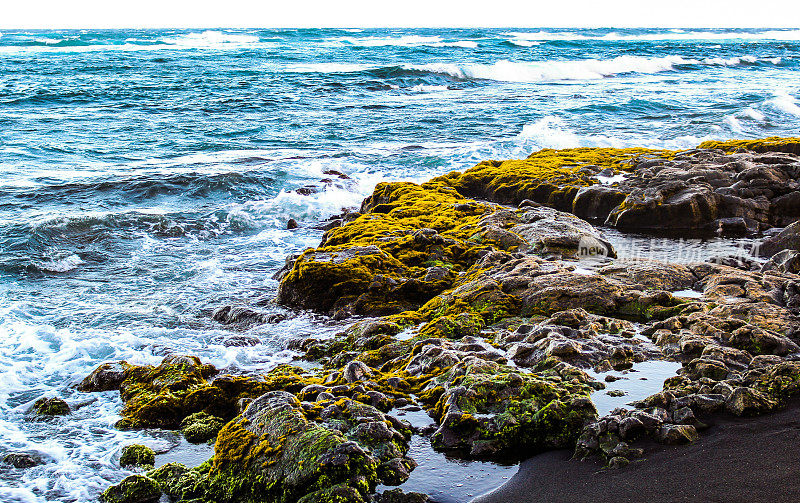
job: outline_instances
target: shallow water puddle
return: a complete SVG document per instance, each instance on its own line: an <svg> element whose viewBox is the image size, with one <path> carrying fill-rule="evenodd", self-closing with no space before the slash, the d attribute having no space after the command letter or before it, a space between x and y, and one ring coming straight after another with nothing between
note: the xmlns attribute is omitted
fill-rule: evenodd
<svg viewBox="0 0 800 503"><path fill-rule="evenodd" d="M166 452L156 455L155 463L155 467L159 467L172 462L180 463L190 468L198 466L211 458L214 452L214 445L209 443L193 444L180 437L179 443Z"/></svg>
<svg viewBox="0 0 800 503"><path fill-rule="evenodd" d="M411 440L409 454L418 464L407 481L399 487L406 492L418 492L428 494L435 503L465 503L477 496L492 490L504 483L517 472L518 465L505 466L489 462L448 459L444 454L434 451L430 444L429 438L416 435ZM380 485L377 490L381 492L393 488Z"/></svg>
<svg viewBox="0 0 800 503"><path fill-rule="evenodd" d="M399 487L406 492L417 492L427 494L435 503L465 503L477 496L492 490L501 485L516 473L518 465L501 465L496 463L480 461L468 461L449 458L444 454L433 450L428 436L414 435L411 441L408 455L419 464L413 471L409 479ZM398 418L409 422L416 428L422 428L435 424L424 410L411 410L395 409L389 413ZM377 491L381 492L394 487L378 486Z"/></svg>
<svg viewBox="0 0 800 503"><path fill-rule="evenodd" d="M664 381L668 378L676 375L681 363L663 360L651 360L635 364L631 370L611 371L603 373L597 373L590 369L585 371L596 380L606 383L606 388L592 393L591 398L597 409L600 416L607 414L616 408L632 408L626 404L634 401L643 399L662 390ZM605 378L608 374L619 379L613 382L605 382ZM622 396L614 396L615 392L623 392Z"/></svg>
<svg viewBox="0 0 800 503"><path fill-rule="evenodd" d="M704 293L690 289L688 290L683 290L672 292L673 297L690 298L702 298Z"/></svg>

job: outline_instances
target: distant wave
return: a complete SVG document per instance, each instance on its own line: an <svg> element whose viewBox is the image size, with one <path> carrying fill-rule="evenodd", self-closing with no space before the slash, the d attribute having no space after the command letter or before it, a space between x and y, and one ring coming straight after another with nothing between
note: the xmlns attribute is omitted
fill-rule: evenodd
<svg viewBox="0 0 800 503"><path fill-rule="evenodd" d="M348 45L360 47L385 47L389 46L404 47L419 47L423 46L436 47L448 47L477 48L479 44L475 41L467 40L446 41L439 36L428 36L409 35L397 37L342 37L329 39L323 44L330 46L346 46Z"/></svg>
<svg viewBox="0 0 800 503"><path fill-rule="evenodd" d="M633 73L649 74L673 70L682 66L731 66L764 64L777 65L782 62L781 58L757 58L753 56L743 56L727 58L716 58L694 59L676 55L653 58L635 56L620 56L612 59L602 60L598 59L526 62L503 60L490 64L469 63L463 64L450 63L404 64L389 66L343 63L319 63L297 64L267 67L271 71L294 73L349 73L366 72L381 78L388 78L429 74L435 74L463 80L488 80L506 82L536 82L582 80L593 80Z"/></svg>
<svg viewBox="0 0 800 503"><path fill-rule="evenodd" d="M791 41L800 40L800 30L770 30L758 32L729 31L725 32L696 31L671 30L666 32L658 33L634 34L622 34L615 32L599 35L586 34L564 31L506 32L501 35L513 37L509 42L516 43L523 41L566 41L577 40L620 41L649 41L670 40L674 41L689 40L710 40L717 41L732 40L780 40Z"/></svg>
<svg viewBox="0 0 800 503"><path fill-rule="evenodd" d="M202 49L214 49L271 48L276 46L276 42L261 41L260 37L250 34L227 33L213 30L202 31L148 39L132 37L117 41L93 39L85 40L72 36L61 38L44 38L40 37L22 41L9 45L0 46L0 53L51 52L84 52L107 51L150 51L173 50Z"/></svg>
<svg viewBox="0 0 800 503"><path fill-rule="evenodd" d="M606 60L593 59L570 61L518 62L502 60L490 65L484 64L467 64L433 63L422 65L409 65L404 68L447 75L459 79L477 79L510 82L529 82L587 80L600 79L628 73L655 73L673 70L678 66L700 65L715 66L731 66L743 64L756 64L760 62L780 64L780 57L763 60L748 56L727 59L709 58L704 60L688 59L681 56L670 55L658 58L650 58L634 56L622 56Z"/></svg>

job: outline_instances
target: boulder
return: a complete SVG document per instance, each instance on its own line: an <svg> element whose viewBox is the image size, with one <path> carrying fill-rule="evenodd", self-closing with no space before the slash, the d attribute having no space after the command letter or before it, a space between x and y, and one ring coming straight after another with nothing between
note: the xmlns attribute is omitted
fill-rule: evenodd
<svg viewBox="0 0 800 503"><path fill-rule="evenodd" d="M122 449L119 461L121 467L152 467L155 463L155 453L151 448L138 444L133 444L127 446Z"/></svg>
<svg viewBox="0 0 800 503"><path fill-rule="evenodd" d="M158 485L154 480L142 475L132 475L122 480L119 484L111 486L102 493L99 499L106 503L155 503L160 499L162 492Z"/></svg>

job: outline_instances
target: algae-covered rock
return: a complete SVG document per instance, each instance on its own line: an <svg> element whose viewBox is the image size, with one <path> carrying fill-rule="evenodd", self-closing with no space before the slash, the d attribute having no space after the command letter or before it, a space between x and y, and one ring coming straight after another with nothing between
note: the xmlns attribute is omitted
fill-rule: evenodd
<svg viewBox="0 0 800 503"><path fill-rule="evenodd" d="M224 426L224 421L220 418L209 414L205 412L198 412L188 416L182 420L180 425L181 431L186 439L192 443L201 443L209 440L215 438L220 429Z"/></svg>
<svg viewBox="0 0 800 503"><path fill-rule="evenodd" d="M320 403L306 414L299 401L289 393L276 391L268 393L251 402L242 414L226 425L217 438L214 455L208 476L207 491L221 501L251 502L269 500L275 502L316 501L335 486L334 494L348 497L345 501L358 501L356 495L365 499L379 481L390 482L385 472L396 459L406 459L408 434L395 429L389 417L370 406L346 399Z"/></svg>
<svg viewBox="0 0 800 503"><path fill-rule="evenodd" d="M150 471L146 475L157 483L160 489L168 496L177 501L187 501L202 497L206 492L206 487L208 468L208 462L195 469L191 469L179 463L169 463Z"/></svg>
<svg viewBox="0 0 800 503"><path fill-rule="evenodd" d="M318 249L308 250L298 257L282 276L277 300L282 304L345 316L350 314L383 315L417 309L438 294L453 286L459 274L474 266L480 257L493 250L561 256L575 258L583 254L615 256L613 248L593 226L575 216L548 208L524 208L512 210L468 200L440 180L421 185L406 183L380 184L365 202L362 216L342 227L328 231Z"/></svg>
<svg viewBox="0 0 800 503"><path fill-rule="evenodd" d="M124 479L118 484L110 487L101 494L100 500L106 503L155 503L160 499L162 492L158 485L154 480L142 475L133 475Z"/></svg>
<svg viewBox="0 0 800 503"><path fill-rule="evenodd" d="M33 411L40 416L61 416L70 414L70 407L65 401L59 398L41 398L35 402L33 406Z"/></svg>
<svg viewBox="0 0 800 503"><path fill-rule="evenodd" d="M590 387L578 382L565 382L558 376L538 374L520 374L507 367L480 360L460 363L451 368L440 381L443 391L435 407L436 419L441 425L432 438L433 445L438 448L464 451L475 457L513 457L528 456L536 452L551 448L563 448L573 445L586 421L596 417L596 410L589 399Z"/></svg>
<svg viewBox="0 0 800 503"><path fill-rule="evenodd" d="M453 187L464 195L514 205L531 201L574 214L579 217L634 231L689 230L711 232L755 232L766 226L787 225L800 217L800 198L798 194L797 139L772 139L732 142L705 142L697 149L683 152L639 149L597 149L587 148L556 150L544 149L522 160L486 161L462 173L452 173L436 179ZM609 173L616 179L611 186L603 185Z"/></svg>
<svg viewBox="0 0 800 503"><path fill-rule="evenodd" d="M155 463L155 454L153 450L146 446L138 444L134 444L124 447L122 450L119 462L121 467L145 467L149 466L152 467Z"/></svg>
<svg viewBox="0 0 800 503"><path fill-rule="evenodd" d="M297 391L309 383L302 370L287 366L279 367L262 376L233 376L229 375L215 376L219 373L212 365L204 364L194 356L166 356L158 366L127 366L120 387L120 396L125 404L122 410L123 418L116 425L122 429L156 427L171 429L184 428L190 437L203 441L212 438L214 430L222 426L220 422L231 418L238 413L238 402L242 399L252 399L268 391L276 389L289 389ZM207 415L196 416L182 427L181 422L190 415L201 412Z"/></svg>

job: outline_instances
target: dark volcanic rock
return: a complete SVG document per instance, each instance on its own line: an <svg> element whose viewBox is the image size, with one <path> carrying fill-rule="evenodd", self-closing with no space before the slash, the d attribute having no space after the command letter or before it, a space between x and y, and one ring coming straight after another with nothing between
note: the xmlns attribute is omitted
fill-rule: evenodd
<svg viewBox="0 0 800 503"><path fill-rule="evenodd" d="M768 238L758 244L755 250L759 256L766 257L770 257L784 250L800 251L800 219L785 228L778 234Z"/></svg>

